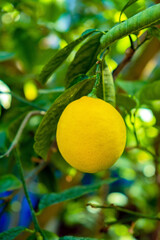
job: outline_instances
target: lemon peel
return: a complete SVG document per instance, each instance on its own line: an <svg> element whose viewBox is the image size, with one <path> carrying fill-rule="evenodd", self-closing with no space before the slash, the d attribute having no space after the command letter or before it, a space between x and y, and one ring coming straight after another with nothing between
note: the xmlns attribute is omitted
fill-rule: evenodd
<svg viewBox="0 0 160 240"><path fill-rule="evenodd" d="M106 102L100 99L85 96L81 98L70 103L63 111L58 123L56 135L58 147L60 152L65 160L73 167L83 172L92 173L107 169L113 165L123 152L125 146L126 140L126 129L124 121L120 114L113 106Z"/></svg>

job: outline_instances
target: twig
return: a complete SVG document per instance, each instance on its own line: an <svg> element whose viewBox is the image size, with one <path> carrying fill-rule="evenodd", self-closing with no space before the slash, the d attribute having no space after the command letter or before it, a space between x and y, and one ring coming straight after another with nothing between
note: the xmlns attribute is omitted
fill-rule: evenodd
<svg viewBox="0 0 160 240"><path fill-rule="evenodd" d="M89 206L93 208L97 208L108 209L114 209L121 212L127 213L131 215L136 216L138 218L142 218L149 219L157 221L160 221L160 218L155 216L148 216L141 213L132 211L118 206L112 205L100 205L89 203L86 205Z"/></svg>
<svg viewBox="0 0 160 240"><path fill-rule="evenodd" d="M154 158L156 158L156 154L152 152L148 149L142 146L141 146L140 142L138 138L135 124L136 118L137 108L136 111L135 111L133 116L134 118L133 122L132 120L132 116L130 114L130 121L133 127L133 131L135 138L136 142L136 146L131 147L127 147L126 150L126 151L130 151L134 149L139 149L144 151L148 153Z"/></svg>
<svg viewBox="0 0 160 240"><path fill-rule="evenodd" d="M133 114L134 119L132 122L132 116L130 113L130 121L133 127L133 131L137 145L139 146L140 144L137 134L136 129L136 118L137 110L139 109L136 109Z"/></svg>
<svg viewBox="0 0 160 240"><path fill-rule="evenodd" d="M8 157L11 152L16 146L18 142L25 127L27 123L32 116L39 115L45 115L45 112L43 111L32 111L28 113L22 122L15 137L7 151L7 152L2 155L0 155L0 158Z"/></svg>
<svg viewBox="0 0 160 240"><path fill-rule="evenodd" d="M137 40L133 42L133 46L130 47L126 49L125 56L123 60L122 61L113 72L113 77L115 80L118 75L127 64L129 63L135 52L146 40L148 40L147 36L148 32L147 31L143 33Z"/></svg>
<svg viewBox="0 0 160 240"><path fill-rule="evenodd" d="M22 183L25 195L28 202L30 208L33 221L36 232L40 234L41 235L41 239L43 240L43 236L45 240L45 237L39 225L35 212L32 205L31 199L30 199L26 184L24 177L22 165L20 158L19 152L17 148L16 150L16 157L17 165L19 170L20 176Z"/></svg>

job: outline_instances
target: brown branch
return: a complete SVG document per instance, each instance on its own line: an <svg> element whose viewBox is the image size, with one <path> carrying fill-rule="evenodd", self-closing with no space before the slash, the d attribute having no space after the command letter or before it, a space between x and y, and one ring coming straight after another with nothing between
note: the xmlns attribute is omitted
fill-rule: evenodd
<svg viewBox="0 0 160 240"><path fill-rule="evenodd" d="M160 49L160 42L157 38L153 37L146 45L145 43L141 52L136 51L135 55L134 56L134 61L131 61L127 66L125 70L124 72L123 70L123 79L126 80L139 80L141 77L145 68L150 61L156 56Z"/></svg>
<svg viewBox="0 0 160 240"><path fill-rule="evenodd" d="M133 42L133 47L134 48L130 47L126 49L124 59L122 61L113 72L113 77L115 80L118 75L128 63L129 63L133 56L136 50L148 39L147 36L148 32L147 31L143 33L137 40Z"/></svg>

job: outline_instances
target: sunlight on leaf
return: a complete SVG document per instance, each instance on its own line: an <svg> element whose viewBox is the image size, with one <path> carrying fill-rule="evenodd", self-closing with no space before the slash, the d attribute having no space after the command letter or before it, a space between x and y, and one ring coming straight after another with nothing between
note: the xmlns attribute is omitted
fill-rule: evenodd
<svg viewBox="0 0 160 240"><path fill-rule="evenodd" d="M10 108L11 104L12 97L11 94L5 94L5 92L10 93L10 89L1 79L0 82L0 104L3 108L8 109Z"/></svg>

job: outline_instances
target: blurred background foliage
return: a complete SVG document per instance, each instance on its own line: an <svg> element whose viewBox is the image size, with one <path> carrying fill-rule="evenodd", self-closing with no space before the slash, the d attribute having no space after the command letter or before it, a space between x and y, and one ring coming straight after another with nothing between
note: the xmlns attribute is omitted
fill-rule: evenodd
<svg viewBox="0 0 160 240"><path fill-rule="evenodd" d="M156 37L144 43L136 52L131 61L118 76L115 81L117 96L117 107L125 120L127 128L127 143L125 152L120 159L110 170L94 174L83 174L70 167L62 158L57 150L56 144L53 145L51 161L45 168L28 183L28 187L33 205L36 209L41 193L58 192L76 185L84 185L96 182L99 179L103 179L115 176L118 180L107 187L102 187L98 194L92 194L45 209L39 217L40 226L60 236L71 235L104 238L110 240L132 240L141 239L145 240L158 239L156 233L159 226L156 221L141 218L136 221L125 214L112 209L102 210L85 206L89 202L100 204L106 203L113 204L151 215L160 214L160 193L159 166L158 162L160 151L160 49L160 42ZM37 77L45 63L60 49L78 37L87 29L97 28L103 31L109 29L119 22L120 13L127 1L111 0L71 0L13 0L9 1L0 0L0 92L8 92L8 94L0 94L0 152L2 155L6 151L14 137L24 116L30 111L37 109L47 110L53 102L64 90L64 79L67 68L78 48L77 47L65 62L50 78L45 87L40 84ZM31 214L22 190L9 201L5 203L0 199L0 232L16 226L31 226ZM29 121L20 140L19 147L26 177L41 161L33 149L34 135L42 117L34 116ZM130 45L130 38L126 37L113 44L106 58L107 63L111 71L115 70L124 57L125 51ZM150 0L139 0L125 10L121 17L122 21L156 3ZM0 160L0 175L11 173L18 176L14 152L9 157ZM5 197L12 192L3 192L0 196ZM132 35L133 40L137 39L137 35Z"/></svg>

